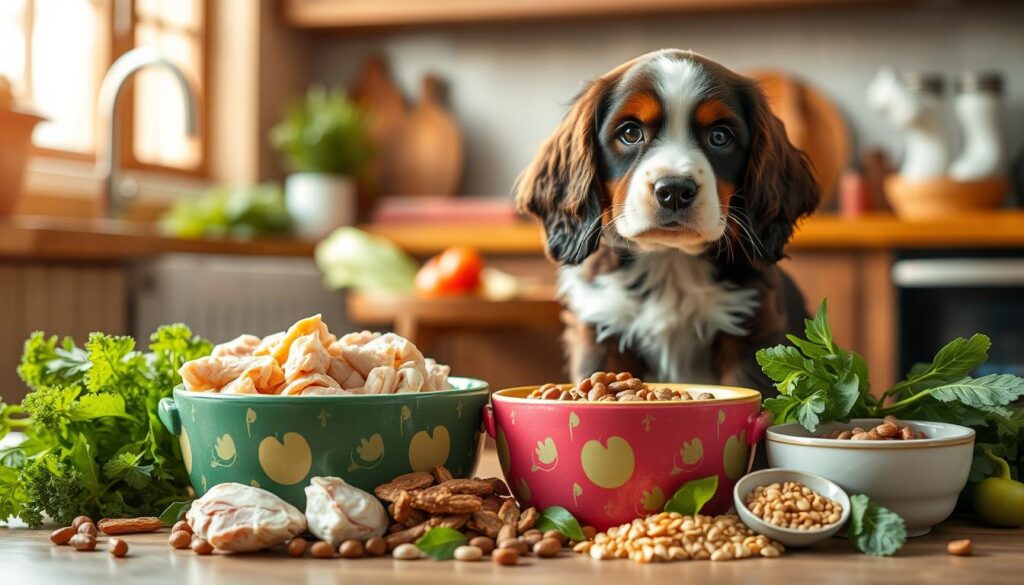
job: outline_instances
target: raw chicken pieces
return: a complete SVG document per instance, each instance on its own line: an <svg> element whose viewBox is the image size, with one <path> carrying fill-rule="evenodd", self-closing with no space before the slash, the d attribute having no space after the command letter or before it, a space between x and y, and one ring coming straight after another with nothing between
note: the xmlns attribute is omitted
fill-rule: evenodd
<svg viewBox="0 0 1024 585"><path fill-rule="evenodd" d="M393 333L384 334L367 331L350 333L338 338L330 332L319 314L299 321L287 330L270 335L262 339L251 335L243 335L215 347L213 355L186 363L178 370L187 389L195 391L212 391L227 394L331 395L336 394L383 394L425 392L448 389L449 368L424 357L412 342Z"/></svg>
<svg viewBox="0 0 1024 585"><path fill-rule="evenodd" d="M336 547L346 540L353 539L364 541L372 537L383 535L388 525L388 517L385 509L375 496L348 484L338 477L312 477L310 485L305 488L306 498L306 517L309 531L318 538L331 544Z"/></svg>
<svg viewBox="0 0 1024 585"><path fill-rule="evenodd" d="M201 498L194 501L186 516L187 520L195 535L205 539L218 550L236 552L246 552L262 550L288 541L306 530L306 519L302 512L269 491L238 483L222 483L214 486Z"/></svg>

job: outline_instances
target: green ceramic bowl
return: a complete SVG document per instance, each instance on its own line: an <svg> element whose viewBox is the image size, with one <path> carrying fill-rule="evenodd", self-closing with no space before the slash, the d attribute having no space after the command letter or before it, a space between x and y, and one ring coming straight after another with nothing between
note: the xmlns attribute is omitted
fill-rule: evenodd
<svg viewBox="0 0 1024 585"><path fill-rule="evenodd" d="M380 395L305 396L237 395L191 392L180 386L174 389L173 398L162 399L157 413L168 430L179 437L183 458L195 491L201 495L217 483L238 482L267 489L300 508L305 509L304 489L312 476L338 476L351 484L368 491L402 473L445 465L456 477L470 477L477 466L482 437L482 407L488 402L488 385L483 381L465 378L449 378L453 390L435 392Z"/></svg>

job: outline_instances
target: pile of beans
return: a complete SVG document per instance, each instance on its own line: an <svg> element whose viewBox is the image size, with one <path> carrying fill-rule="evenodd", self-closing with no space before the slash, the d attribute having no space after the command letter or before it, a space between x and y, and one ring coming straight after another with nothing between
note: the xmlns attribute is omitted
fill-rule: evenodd
<svg viewBox="0 0 1024 585"><path fill-rule="evenodd" d="M658 401L686 401L715 399L711 392L699 392L693 393L683 390L664 387L653 388L628 372L617 373L605 372L598 372L578 382L571 388L565 389L554 383L545 384L529 393L528 398L550 400L607 402Z"/></svg>
<svg viewBox="0 0 1024 585"><path fill-rule="evenodd" d="M915 430L908 425L901 424L894 416L886 416L881 424L869 429L857 427L847 430L839 430L822 437L841 440L910 440L927 439L926 433Z"/></svg>
<svg viewBox="0 0 1024 585"><path fill-rule="evenodd" d="M822 529L839 521L843 511L840 504L819 494L808 487L798 482L784 482L758 486L748 493L744 501L747 508L755 515L767 522L780 527L803 531Z"/></svg>

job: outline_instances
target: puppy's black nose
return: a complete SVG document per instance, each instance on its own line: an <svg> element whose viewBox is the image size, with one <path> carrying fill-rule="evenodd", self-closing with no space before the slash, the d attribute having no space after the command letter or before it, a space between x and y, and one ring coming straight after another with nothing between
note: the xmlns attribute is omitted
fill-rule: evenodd
<svg viewBox="0 0 1024 585"><path fill-rule="evenodd" d="M671 176L658 179L654 185L655 196L660 206L673 211L678 211L686 208L694 201L698 193L699 186L691 177L685 177Z"/></svg>

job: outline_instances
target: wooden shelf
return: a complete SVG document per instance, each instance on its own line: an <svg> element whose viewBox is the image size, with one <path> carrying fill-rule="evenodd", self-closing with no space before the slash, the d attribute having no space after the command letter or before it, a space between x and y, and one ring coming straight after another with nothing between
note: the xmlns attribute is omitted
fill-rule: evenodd
<svg viewBox="0 0 1024 585"><path fill-rule="evenodd" d="M811 7L833 7L839 5L876 4L898 4L901 0L635 0L629 1L615 0L427 0L283 0L282 5L283 19L290 25L303 28L357 29L448 24L489 23L592 17L631 16L673 13Z"/></svg>

